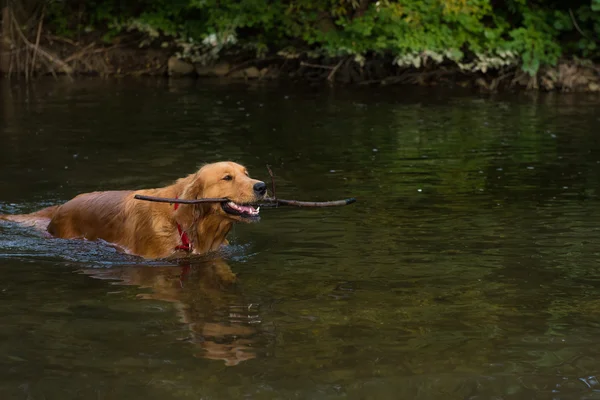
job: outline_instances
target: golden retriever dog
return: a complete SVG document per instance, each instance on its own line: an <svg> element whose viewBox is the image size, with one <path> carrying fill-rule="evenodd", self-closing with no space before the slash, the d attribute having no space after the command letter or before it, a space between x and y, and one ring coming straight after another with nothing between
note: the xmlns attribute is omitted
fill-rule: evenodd
<svg viewBox="0 0 600 400"><path fill-rule="evenodd" d="M0 219L17 222L44 229L55 237L69 239L103 240L115 245L128 253L146 258L164 258L179 254L183 251L195 254L201 254L217 250L227 243L226 237L235 222L251 222L259 219L259 209L247 204L258 202L266 196L267 188L264 182L250 178L246 167L233 162L219 162L203 166L195 173L178 180L170 186L155 189L94 192L81 194L61 205L49 207L30 214L16 215L0 215ZM194 205L149 202L133 199L136 194L160 197L187 199L212 198L226 198L230 201L220 203L206 203Z"/></svg>

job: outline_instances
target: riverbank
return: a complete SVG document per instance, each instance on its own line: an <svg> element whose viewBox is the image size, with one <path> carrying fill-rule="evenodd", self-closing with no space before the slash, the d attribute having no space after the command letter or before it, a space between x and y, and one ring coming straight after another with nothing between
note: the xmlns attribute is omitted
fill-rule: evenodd
<svg viewBox="0 0 600 400"><path fill-rule="evenodd" d="M600 0L575 7L549 8L540 4L449 1L444 0L395 2L357 1L289 3L185 2L178 5L137 1L125 6L119 2L105 0L88 4L72 1L47 3L39 0L16 1L6 0L2 9L0 48L0 72L13 77L22 76L26 81L41 75L94 76L117 76L214 77L233 80L292 80L315 84L391 85L395 84L436 85L471 87L486 91L511 90L538 90L568 92L600 92L600 53L596 42L600 27Z"/></svg>
<svg viewBox="0 0 600 400"><path fill-rule="evenodd" d="M352 57L326 58L312 58L305 55L275 55L257 59L237 54L225 54L218 60L208 65L192 62L177 57L168 49L142 49L121 42L110 46L99 45L93 42L83 44L57 37L48 37L42 52L37 55L37 61L32 57L19 59L15 53L3 72L7 75L18 76L28 79L43 75L93 76L108 77L133 76L161 76L175 78L218 78L232 80L282 80L305 81L310 84L377 85L411 84L425 86L455 86L476 88L486 91L509 90L534 90L576 92L600 92L600 65L570 60L560 60L556 67L544 67L533 77L516 67L498 70L472 72L462 70L456 66L440 64L425 65L420 68L393 65L391 57L380 56L358 61Z"/></svg>
<svg viewBox="0 0 600 400"><path fill-rule="evenodd" d="M159 76L175 78L216 78L235 81L290 80L315 85L325 84L346 85L380 85L408 84L424 86L453 86L473 88L491 92L502 90L536 90L566 92L600 92L600 63L578 57L576 53L557 50L558 42L546 42L534 59L529 52L540 46L534 42L527 42L533 47L522 54L512 50L489 49L479 52L464 50L460 47L431 50L408 50L401 53L394 52L390 46L378 51L373 38L364 41L362 50L344 48L344 41L337 43L333 38L351 37L352 29L331 26L315 28L320 34L335 33L321 44L333 47L329 50L312 45L309 40L295 41L290 38L277 44L275 40L268 46L260 41L262 32L244 32L248 36L241 40L241 34L231 34L224 39L209 35L200 41L178 35L170 36L150 26L132 23L127 27L84 30L64 27L69 34L59 34L60 20L70 27L74 22L72 17L62 20L55 14L53 18L47 18L43 7L18 15L14 6L2 8L2 25L0 41L0 73L12 77L23 77L26 81L45 75L118 77L123 76ZM575 42L571 39L563 45L568 48ZM359 16L353 16L350 20L357 24ZM554 51L555 57L545 57ZM596 43L585 36L588 43ZM518 41L504 44L516 45ZM419 38L427 35L421 32Z"/></svg>

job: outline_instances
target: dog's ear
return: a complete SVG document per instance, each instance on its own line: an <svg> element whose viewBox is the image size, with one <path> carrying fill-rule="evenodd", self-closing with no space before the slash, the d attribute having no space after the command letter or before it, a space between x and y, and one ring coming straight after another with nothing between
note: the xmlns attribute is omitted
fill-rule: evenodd
<svg viewBox="0 0 600 400"><path fill-rule="evenodd" d="M202 216L204 208L204 204L189 205L191 204L180 204L175 212L175 218L185 231L191 233L195 224ZM189 177L189 181L185 183L183 190L179 198L189 200L199 199L203 197L204 183L199 174L196 174ZM196 235L190 235L190 237L194 237Z"/></svg>

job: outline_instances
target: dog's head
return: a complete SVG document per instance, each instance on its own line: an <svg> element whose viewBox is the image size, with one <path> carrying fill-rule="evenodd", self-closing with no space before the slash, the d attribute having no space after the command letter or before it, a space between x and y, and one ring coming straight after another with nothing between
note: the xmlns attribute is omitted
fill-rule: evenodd
<svg viewBox="0 0 600 400"><path fill-rule="evenodd" d="M249 204L258 202L266 196L267 188L264 182L250 178L247 169L242 165L232 162L220 162L212 164L208 164L202 167L197 173L194 180L187 187L182 197L187 199L210 198L225 198L229 200L221 203L208 203L202 206L206 213L216 214L230 220L246 222L251 222L259 219L259 209Z"/></svg>

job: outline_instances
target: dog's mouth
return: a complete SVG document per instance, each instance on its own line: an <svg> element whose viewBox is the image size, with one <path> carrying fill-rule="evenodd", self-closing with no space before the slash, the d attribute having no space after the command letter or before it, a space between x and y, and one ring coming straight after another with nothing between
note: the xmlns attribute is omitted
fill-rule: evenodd
<svg viewBox="0 0 600 400"><path fill-rule="evenodd" d="M241 217L247 219L259 219L259 215L260 207L255 207L251 205L246 205L238 204L232 201L231 201L221 203L222 209L228 214Z"/></svg>

